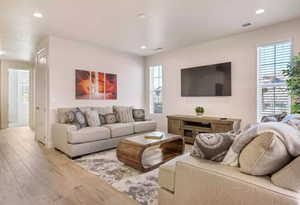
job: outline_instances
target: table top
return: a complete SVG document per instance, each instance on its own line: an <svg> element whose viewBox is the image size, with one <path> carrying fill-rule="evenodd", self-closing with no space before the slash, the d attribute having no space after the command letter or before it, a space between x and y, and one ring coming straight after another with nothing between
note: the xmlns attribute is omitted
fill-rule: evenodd
<svg viewBox="0 0 300 205"><path fill-rule="evenodd" d="M181 136L172 134L167 134L163 132L159 132L164 136L160 139L148 139L144 137L147 136L152 135L150 134L154 132L149 132L151 133L143 133L143 134L132 137L125 139L125 141L136 144L143 146L151 146L158 145L163 143L172 141L177 139L182 138ZM156 132L155 132L153 133L158 133Z"/></svg>

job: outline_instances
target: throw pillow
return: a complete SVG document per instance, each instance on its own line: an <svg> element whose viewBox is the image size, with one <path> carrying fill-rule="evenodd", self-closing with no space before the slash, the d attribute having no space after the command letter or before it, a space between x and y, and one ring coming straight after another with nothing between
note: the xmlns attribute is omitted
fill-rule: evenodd
<svg viewBox="0 0 300 205"><path fill-rule="evenodd" d="M99 114L100 124L102 125L107 124L105 120L105 115L101 114Z"/></svg>
<svg viewBox="0 0 300 205"><path fill-rule="evenodd" d="M122 106L113 106L113 109L116 115L117 119L117 121L123 123L134 122L134 120L132 110L133 108L132 107Z"/></svg>
<svg viewBox="0 0 300 205"><path fill-rule="evenodd" d="M87 122L90 127L97 127L101 125L101 123L99 117L98 112L93 110L90 110L86 112L86 116Z"/></svg>
<svg viewBox="0 0 300 205"><path fill-rule="evenodd" d="M106 123L108 124L112 124L117 122L117 119L115 114L114 113L110 113L105 115L104 115Z"/></svg>
<svg viewBox="0 0 300 205"><path fill-rule="evenodd" d="M133 117L135 121L145 121L145 110L143 109L133 109L132 113L133 111Z"/></svg>
<svg viewBox="0 0 300 205"><path fill-rule="evenodd" d="M274 173L283 167L291 161L291 157L288 153L284 144L274 133L268 132L258 136L247 145L242 151L239 157L240 170L247 174L258 176L268 175Z"/></svg>
<svg viewBox="0 0 300 205"><path fill-rule="evenodd" d="M222 161L233 142L234 140L235 134L229 132L227 133L203 133L196 136L194 144L192 150L191 155L195 157L198 157L204 159L220 162Z"/></svg>
<svg viewBox="0 0 300 205"><path fill-rule="evenodd" d="M83 112L78 108L75 109L70 111L66 113L67 118L67 122L72 124L76 126L78 129L82 128L87 127L87 122Z"/></svg>

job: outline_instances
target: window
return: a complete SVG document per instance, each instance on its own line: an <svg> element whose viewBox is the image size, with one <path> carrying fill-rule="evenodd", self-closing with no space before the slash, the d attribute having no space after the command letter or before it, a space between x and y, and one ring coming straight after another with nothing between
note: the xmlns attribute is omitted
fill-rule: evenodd
<svg viewBox="0 0 300 205"><path fill-rule="evenodd" d="M150 69L149 73L150 79L150 113L159 114L161 114L163 109L162 104L162 65L157 65L155 66L151 66Z"/></svg>
<svg viewBox="0 0 300 205"><path fill-rule="evenodd" d="M286 41L278 43L266 45L264 46L258 47L258 61L257 100L257 120L259 121L262 116L277 114L283 112L290 112L290 98L288 93L286 81L282 71L287 69L287 65L291 62L292 49L292 45L290 41Z"/></svg>

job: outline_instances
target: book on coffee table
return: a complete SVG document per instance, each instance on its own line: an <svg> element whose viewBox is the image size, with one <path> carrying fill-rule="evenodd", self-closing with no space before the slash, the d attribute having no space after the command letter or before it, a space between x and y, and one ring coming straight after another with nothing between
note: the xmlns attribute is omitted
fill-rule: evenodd
<svg viewBox="0 0 300 205"><path fill-rule="evenodd" d="M144 136L145 139L162 139L164 134L161 132L153 132L151 133L150 133Z"/></svg>

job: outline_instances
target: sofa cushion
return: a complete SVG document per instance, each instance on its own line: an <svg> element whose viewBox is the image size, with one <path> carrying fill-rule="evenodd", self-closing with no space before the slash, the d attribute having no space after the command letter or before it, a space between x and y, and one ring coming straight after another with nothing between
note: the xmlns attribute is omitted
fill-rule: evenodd
<svg viewBox="0 0 300 205"><path fill-rule="evenodd" d="M135 133L149 132L154 131L156 130L157 124L155 121L141 121L139 122L133 122L134 130Z"/></svg>
<svg viewBox="0 0 300 205"><path fill-rule="evenodd" d="M132 123L117 123L113 124L110 124L104 125L104 127L109 128L111 132L111 136L112 138L117 137L119 137L133 134L134 132L134 128Z"/></svg>
<svg viewBox="0 0 300 205"><path fill-rule="evenodd" d="M159 185L164 188L172 192L174 192L175 184L175 178L176 162L180 160L185 160L189 158L189 153L187 153L185 154L175 158L160 166L159 171Z"/></svg>
<svg viewBox="0 0 300 205"><path fill-rule="evenodd" d="M281 140L277 136L272 133L265 133L258 136L247 145L242 151L239 158L240 170L245 173L252 175L256 175L259 176L273 174L284 166L291 161L291 158L287 151L285 146Z"/></svg>
<svg viewBox="0 0 300 205"><path fill-rule="evenodd" d="M76 144L90 142L101 140L109 139L110 137L110 131L108 128L102 127L85 127L87 128L83 128L76 131L72 131L71 133L68 133L68 143L72 144Z"/></svg>
<svg viewBox="0 0 300 205"><path fill-rule="evenodd" d="M289 164L279 171L272 175L271 179L272 183L280 187L291 190L296 192L300 192L300 157L299 157L295 159Z"/></svg>

